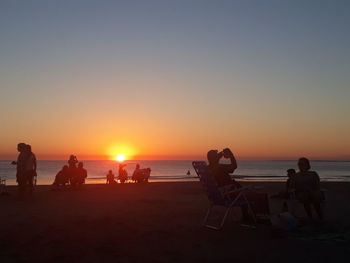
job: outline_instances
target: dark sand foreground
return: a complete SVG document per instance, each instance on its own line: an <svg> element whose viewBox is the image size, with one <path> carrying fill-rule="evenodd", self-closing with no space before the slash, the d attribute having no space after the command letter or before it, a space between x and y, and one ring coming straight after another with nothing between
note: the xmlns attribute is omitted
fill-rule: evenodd
<svg viewBox="0 0 350 263"><path fill-rule="evenodd" d="M103 185L87 185L80 191L51 192L49 186L37 186L34 198L27 200L17 200L14 187L7 187L12 196L0 196L0 262L202 262L349 262L350 256L349 228L350 224L350 183L324 183L323 187L328 190L327 194L325 231L320 234L301 235L278 238L272 236L269 226L261 225L256 229L245 228L229 219L221 232L201 227L201 221L207 209L208 203L199 183L159 183L118 185L114 187ZM263 191L273 193L284 187L282 183L257 183L266 187ZM281 203L273 200L271 204L272 213L280 213Z"/></svg>

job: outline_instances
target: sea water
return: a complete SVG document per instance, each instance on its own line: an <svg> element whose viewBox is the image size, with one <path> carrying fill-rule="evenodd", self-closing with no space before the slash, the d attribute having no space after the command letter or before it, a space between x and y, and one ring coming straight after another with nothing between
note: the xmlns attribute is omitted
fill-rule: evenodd
<svg viewBox="0 0 350 263"><path fill-rule="evenodd" d="M151 168L151 174L150 181L156 182L161 181L194 181L198 180L190 160L172 160L150 161L141 160L139 161L125 161L126 169L130 178L137 163L141 164L141 168ZM290 168L297 169L297 164L295 160L291 161L253 161L243 160L238 162L238 168L234 173L240 180L278 181L282 181L286 180L286 170ZM336 161L311 161L312 169L318 172L322 181L350 181L350 162ZM106 173L111 169L117 178L118 172L118 163L114 161L103 160L93 161L83 161L84 165L88 172L88 177L86 183L106 183ZM37 171L38 175L37 180L37 184L45 185L52 184L57 173L67 162L66 160L51 161L47 160L38 160ZM6 184L11 185L16 184L15 176L16 174L16 166L11 164L11 161L3 160L0 163L0 177L6 180ZM190 175L186 175L189 170Z"/></svg>

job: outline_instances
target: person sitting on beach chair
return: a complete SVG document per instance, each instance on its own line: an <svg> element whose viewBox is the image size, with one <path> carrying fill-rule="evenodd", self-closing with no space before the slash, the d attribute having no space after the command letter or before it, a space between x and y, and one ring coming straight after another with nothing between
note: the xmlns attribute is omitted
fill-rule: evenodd
<svg viewBox="0 0 350 263"><path fill-rule="evenodd" d="M234 190L242 187L240 183L236 182L231 176L230 174L234 172L237 168L237 163L235 158L232 152L229 148L225 148L223 151L219 152L216 150L210 150L207 154L207 158L209 163L208 167L214 177L218 187L224 192ZM246 204L241 206L242 212L243 221L250 221L250 218ZM220 163L221 158L225 158L230 159L230 164L224 164ZM234 192L229 198L234 199L236 194Z"/></svg>
<svg viewBox="0 0 350 263"><path fill-rule="evenodd" d="M218 187L222 187L237 188L242 186L232 178L230 174L232 174L237 168L237 163L235 158L232 152L229 148L227 148L222 151L218 153L218 150L212 150L208 151L207 156L207 157L209 164L208 166L214 176L216 181L218 185ZM224 158L230 159L230 163L228 164L224 164L220 163L221 158Z"/></svg>
<svg viewBox="0 0 350 263"><path fill-rule="evenodd" d="M311 167L308 158L303 157L298 160L299 173L298 171L292 178L291 183L291 188L295 190L295 195L297 199L303 204L306 212L309 218L312 219L311 205L313 206L318 216L322 221L323 217L323 213L321 208L322 194L320 188L320 179L318 174L314 171L310 171Z"/></svg>
<svg viewBox="0 0 350 263"><path fill-rule="evenodd" d="M233 173L237 168L237 163L235 158L232 152L229 148L225 148L221 153L216 150L211 150L207 153L207 157L209 164L208 166L214 176L217 183L220 188L224 191L230 191L236 189L242 188L242 185L231 177L231 173ZM255 214L254 217L258 214L261 216L267 216L270 212L268 199L268 195L265 193L258 192L252 189L245 194L252 207ZM249 216L247 206L243 204L242 211L243 221L251 221L251 217ZM221 158L231 159L229 164L223 164L219 162ZM235 198L235 194L231 194L231 198Z"/></svg>

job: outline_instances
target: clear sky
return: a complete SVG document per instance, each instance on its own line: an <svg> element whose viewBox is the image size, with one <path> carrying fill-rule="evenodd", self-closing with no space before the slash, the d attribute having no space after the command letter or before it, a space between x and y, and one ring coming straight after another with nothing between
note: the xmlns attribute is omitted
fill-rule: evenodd
<svg viewBox="0 0 350 263"><path fill-rule="evenodd" d="M292 0L260 1L188 0L166 1L108 1L100 0L22 1L0 0L0 89L0 158L11 158L16 155L17 142L30 143L39 158L65 158L73 152L81 158L102 158L120 153L139 158L186 159L204 157L208 149L230 147L239 158L286 159L302 156L319 159L350 159L350 84L350 1Z"/></svg>

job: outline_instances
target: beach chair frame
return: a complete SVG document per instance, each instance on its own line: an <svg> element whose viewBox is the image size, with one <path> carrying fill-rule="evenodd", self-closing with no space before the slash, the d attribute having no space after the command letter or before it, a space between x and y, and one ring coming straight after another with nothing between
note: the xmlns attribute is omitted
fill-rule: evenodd
<svg viewBox="0 0 350 263"><path fill-rule="evenodd" d="M216 230L221 230L223 227L229 214L234 207L240 207L243 205L247 205L248 210L252 216L253 221L251 225L244 225L247 226L255 227L256 223L256 219L252 207L245 194L245 191L250 190L250 187L244 187L233 190L225 187L221 188L218 187L214 178L210 173L206 162L202 161L193 161L192 164L205 190L210 203L202 224L205 227ZM209 224L208 222L213 210L216 206L224 207L225 211L223 217L218 225ZM233 199L229 197L234 193L238 193Z"/></svg>

